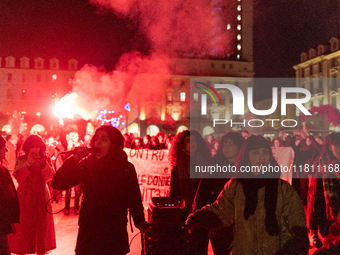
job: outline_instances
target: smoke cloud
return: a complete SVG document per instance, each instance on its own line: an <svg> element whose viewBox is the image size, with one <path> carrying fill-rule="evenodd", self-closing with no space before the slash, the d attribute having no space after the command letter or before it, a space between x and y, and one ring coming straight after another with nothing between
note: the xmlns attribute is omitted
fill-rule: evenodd
<svg viewBox="0 0 340 255"><path fill-rule="evenodd" d="M162 76L171 74L169 67L170 59L178 56L187 57L200 57L207 58L213 51L222 58L226 53L217 49L223 49L228 42L226 37L220 33L219 24L221 20L217 15L221 8L216 8L220 1L199 0L191 1L176 0L166 1L144 0L89 0L93 4L111 8L119 17L132 19L139 26L139 30L149 38L151 47L150 56L144 56L137 52L132 52L122 55L114 71L108 73L101 71L96 67L86 65L76 74L73 83L73 91L65 97L75 101L79 108L84 110L87 114L80 114L86 119L93 119L96 115L94 111L102 107L108 110L122 108L130 100L136 108L144 99L151 103L160 102L166 91ZM157 74L151 82L146 74ZM213 34L215 39L211 40ZM221 36L216 36L219 32Z"/></svg>

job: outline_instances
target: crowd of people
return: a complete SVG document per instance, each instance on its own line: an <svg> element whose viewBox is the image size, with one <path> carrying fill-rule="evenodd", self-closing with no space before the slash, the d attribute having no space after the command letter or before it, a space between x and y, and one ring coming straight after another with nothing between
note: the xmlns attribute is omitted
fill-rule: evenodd
<svg viewBox="0 0 340 255"><path fill-rule="evenodd" d="M74 213L79 215L79 230L75 255L105 254L125 254L129 252L128 237L126 229L128 210L133 217L135 226L142 231L151 231L145 219L135 168L128 160L123 148L161 150L169 150L169 161L172 166L170 188L170 196L182 197L186 202L179 218L190 233L186 254L207 254L209 239L215 254L278 254L308 254L309 247L318 248L316 254L335 254L340 251L340 180L339 166L340 162L340 133L331 133L323 139L319 136L314 138L306 129L300 134L293 136L282 134L272 140L259 135L251 135L248 131L228 132L218 139L211 134L205 138L196 130L187 130L174 135L161 132L154 136L137 137L129 133L123 134L112 126L100 126L92 136L86 136L82 142L77 132L60 132L60 136L43 138L38 135L31 135L25 138L19 135L11 135L5 138L0 137L0 254L45 254L57 247L50 201L60 203L65 200L65 216L70 214L71 193L75 196ZM233 167L238 170L244 167L279 166L273 155L274 148L291 147L294 152L294 165L303 167L303 171L294 171L292 185L280 178L280 173L240 172L227 172L220 178L190 178L195 166L219 165ZM75 149L75 154L58 154ZM324 171L308 171L313 168Z"/></svg>

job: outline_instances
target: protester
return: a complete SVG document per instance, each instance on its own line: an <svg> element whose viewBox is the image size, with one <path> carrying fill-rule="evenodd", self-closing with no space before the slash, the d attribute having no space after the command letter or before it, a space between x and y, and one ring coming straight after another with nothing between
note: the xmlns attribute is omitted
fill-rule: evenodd
<svg viewBox="0 0 340 255"><path fill-rule="evenodd" d="M126 153L124 151L124 139L119 130L111 126L102 126L96 130L89 146L97 151L93 154L89 154L88 149L84 147L76 147L77 153L66 160L62 167L58 170L51 183L52 187L61 190L67 189L84 182L84 196L79 218L79 229L76 248L76 255L91 255L98 254L103 255L120 254L127 254L129 250L127 227L127 209L132 216L135 226L142 231L146 228L140 190L135 169L133 165L128 162Z"/></svg>
<svg viewBox="0 0 340 255"><path fill-rule="evenodd" d="M213 145L212 145L215 140L212 134L208 134L205 140L205 141L209 149L210 150L214 149L213 148Z"/></svg>
<svg viewBox="0 0 340 255"><path fill-rule="evenodd" d="M314 172L312 172L312 166L315 160L320 154L321 148L322 148L315 140L313 136L309 135L306 138L300 142L300 151L296 156L300 158L301 163L298 167L302 166L303 170L304 171L297 172L299 173L298 177L300 182L300 198L304 205L307 205L307 196L309 183L309 179L314 175Z"/></svg>
<svg viewBox="0 0 340 255"><path fill-rule="evenodd" d="M280 172L268 172L264 174L260 171L262 166L268 166L269 164L274 167L278 165L273 156L270 145L266 139L261 136L251 135L243 144L235 164L237 170L239 170L237 177L230 180L225 186L223 190L215 202L206 206L190 215L185 223L189 229L193 229L198 226L212 229L234 225L234 239L232 243L232 255L266 254L302 254L307 255L309 246L304 208L297 194L289 183L280 179ZM241 172L241 169L250 169L250 172Z"/></svg>
<svg viewBox="0 0 340 255"><path fill-rule="evenodd" d="M153 147L150 140L150 136L149 135L145 135L143 136L143 140L142 144L145 149L152 149Z"/></svg>
<svg viewBox="0 0 340 255"><path fill-rule="evenodd" d="M241 134L237 132L229 132L222 136L219 148L216 155L210 160L210 165L213 166L230 167L234 166L237 157L242 144L245 140ZM201 209L204 205L213 203L222 190L226 182L230 181L230 178L234 177L234 173L230 170L222 174L224 175L219 174L216 178L205 178L201 180L197 192L194 202L194 210ZM212 230L209 234L213 250L215 255L224 254L230 253L226 250L230 245L233 238L233 227L223 228L220 230ZM207 237L205 241L206 251L208 248Z"/></svg>
<svg viewBox="0 0 340 255"><path fill-rule="evenodd" d="M136 149L139 150L137 149L142 149L144 148L142 144L142 139L138 137L136 139L135 137L132 145L132 149Z"/></svg>
<svg viewBox="0 0 340 255"><path fill-rule="evenodd" d="M208 162L210 158L210 151L204 140L199 132L195 130L190 131L186 130L176 135L170 150L169 156L172 167L170 189L170 196L177 196L182 197L185 201L185 207L180 216L180 221L184 221L192 210L193 203L200 179L191 178L190 174L194 169L195 165L200 166L208 165ZM206 246L203 241L206 240L206 232L198 230L192 233L191 241L189 244L189 249L192 254L200 254L206 250Z"/></svg>
<svg viewBox="0 0 340 255"><path fill-rule="evenodd" d="M72 189L74 190L74 214L78 215L79 214L80 206L80 198L82 194L83 190L83 184L81 183L68 190L65 191L65 206L64 213L65 215L69 215L70 211L70 207L71 199ZM68 145L67 150L72 150L76 148L78 146L83 145L83 141L79 141L79 134L76 132L70 132L67 136L67 141Z"/></svg>
<svg viewBox="0 0 340 255"><path fill-rule="evenodd" d="M9 242L11 252L18 254L29 254L33 253L40 254L44 254L56 248L55 230L54 228L53 215L47 212L45 208L49 211L52 212L51 203L46 204L50 199L49 191L46 183L53 178L54 170L48 161L50 160L46 157L46 145L40 136L36 135L30 135L24 142L22 148L25 155L18 157L15 168L14 175L19 185L17 190L20 204L20 224L16 224L16 233L10 235Z"/></svg>
<svg viewBox="0 0 340 255"><path fill-rule="evenodd" d="M158 132L156 136L157 140L158 138L159 144L159 149L167 149L165 145L165 139L166 141L165 136L166 135L162 132Z"/></svg>
<svg viewBox="0 0 340 255"><path fill-rule="evenodd" d="M333 170L340 165L340 133L333 132L325 138L322 153L314 165L314 169L316 169L314 177L311 181L311 184L308 191L307 216L307 224L312 236L312 246L318 248L322 247L322 243L319 237L318 232L324 237L329 234L329 228L331 224L335 222L340 211L340 180L339 182L340 175ZM320 168L320 171L316 170Z"/></svg>
<svg viewBox="0 0 340 255"><path fill-rule="evenodd" d="M13 233L13 223L19 223L19 217L20 213L19 202L16 190L10 174L8 170L2 165L3 160L5 160L7 151L6 142L5 138L0 135L0 255L11 255L10 251L7 236L8 234Z"/></svg>

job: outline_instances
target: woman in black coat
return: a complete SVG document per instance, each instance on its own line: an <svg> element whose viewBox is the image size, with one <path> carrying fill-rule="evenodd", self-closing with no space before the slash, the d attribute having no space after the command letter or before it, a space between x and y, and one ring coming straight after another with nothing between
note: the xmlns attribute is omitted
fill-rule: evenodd
<svg viewBox="0 0 340 255"><path fill-rule="evenodd" d="M118 254L127 254L129 250L127 227L127 209L133 217L134 225L142 231L146 225L140 191L134 166L128 162L126 153L123 151L124 145L124 138L118 129L110 126L102 126L96 130L90 144L91 148L95 149L95 153L88 155L88 149L83 147L76 148L78 153L66 160L62 167L58 170L51 183L52 188L61 190L68 189L80 183L84 183L84 188L83 192L84 196L79 216L79 229L76 248L76 255L88 255L99 254L103 255Z"/></svg>
<svg viewBox="0 0 340 255"><path fill-rule="evenodd" d="M223 189L225 185L235 174L233 172L233 168L242 145L245 140L240 133L231 131L222 136L220 143L219 149L214 157L211 158L210 163L211 166L215 166L226 167L227 171L219 173L212 174L213 178L203 178L200 182L193 205L194 212L206 205L214 202ZM225 228L219 230L214 230L210 231L210 238L213 250L215 255L225 255L231 253L227 249L230 245L233 239L233 227ZM208 243L206 238L205 243L207 251L208 248Z"/></svg>
<svg viewBox="0 0 340 255"><path fill-rule="evenodd" d="M5 158L8 150L6 146L6 140L0 135L0 255L11 255L9 248L8 242L7 235L13 232L12 224L19 223L19 215L20 211L19 202L16 190L9 172L6 168L2 166L2 162Z"/></svg>

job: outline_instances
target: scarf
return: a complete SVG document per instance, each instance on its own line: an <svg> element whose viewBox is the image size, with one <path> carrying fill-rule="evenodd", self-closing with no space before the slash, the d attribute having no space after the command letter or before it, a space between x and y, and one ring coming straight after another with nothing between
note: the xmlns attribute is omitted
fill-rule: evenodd
<svg viewBox="0 0 340 255"><path fill-rule="evenodd" d="M264 205L266 212L265 225L267 233L271 236L278 235L279 233L278 223L276 217L277 196L278 190L278 178L270 179L272 178L264 179L248 179L238 178L237 181L243 185L243 191L246 198L245 201L244 217L247 221L249 219L250 215L254 215L257 205L258 200L257 193L258 189L265 187L265 198Z"/></svg>

